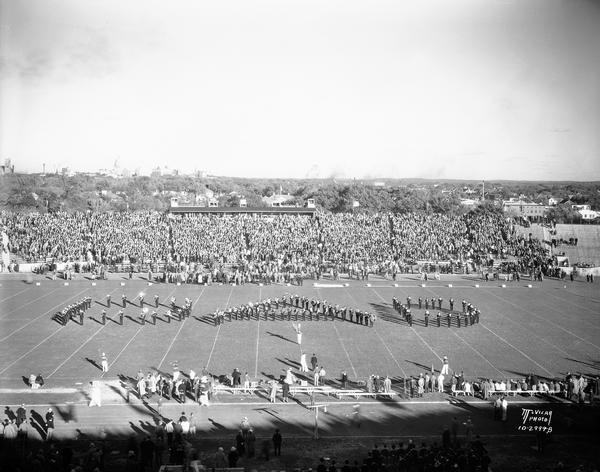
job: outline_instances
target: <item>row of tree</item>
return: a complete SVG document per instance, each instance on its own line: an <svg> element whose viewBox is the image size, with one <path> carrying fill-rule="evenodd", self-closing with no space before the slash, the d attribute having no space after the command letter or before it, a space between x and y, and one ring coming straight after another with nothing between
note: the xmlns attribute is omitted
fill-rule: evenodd
<svg viewBox="0 0 600 472"><path fill-rule="evenodd" d="M309 198L314 200L318 208L334 212L377 212L388 211L401 213L419 211L456 214L466 211L460 201L461 197L470 196L463 190L477 188L475 198L479 198L480 187L474 182L406 180L386 182L386 186L376 186L371 182L354 181L273 179L246 179L221 177L199 178L188 176L172 176L116 178L98 175L78 174L71 176L60 174L8 174L0 178L0 208L24 211L87 211L130 211L151 209L161 211L168 209L172 195L193 201L208 194L217 199L220 206L229 207L238 206L241 198L245 199L248 206L265 206L263 199L282 191L290 196L289 204L303 206ZM600 196L597 183L517 182L486 182L486 202L498 203L511 196L526 195L541 202L551 196L561 199L569 198L571 202L555 207L549 216L558 222L568 221L575 222L579 215L570 208L571 203L589 204L594 208L600 208Z"/></svg>

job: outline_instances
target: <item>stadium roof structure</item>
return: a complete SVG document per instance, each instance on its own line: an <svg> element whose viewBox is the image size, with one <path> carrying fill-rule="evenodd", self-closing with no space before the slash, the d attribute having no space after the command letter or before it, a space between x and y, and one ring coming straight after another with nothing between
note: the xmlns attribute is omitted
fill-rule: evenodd
<svg viewBox="0 0 600 472"><path fill-rule="evenodd" d="M316 208L296 207L211 207L189 206L178 206L169 208L169 213L176 215L185 214L219 214L223 215L234 214L246 214L263 216L264 215L279 215L281 214L314 216L316 212Z"/></svg>

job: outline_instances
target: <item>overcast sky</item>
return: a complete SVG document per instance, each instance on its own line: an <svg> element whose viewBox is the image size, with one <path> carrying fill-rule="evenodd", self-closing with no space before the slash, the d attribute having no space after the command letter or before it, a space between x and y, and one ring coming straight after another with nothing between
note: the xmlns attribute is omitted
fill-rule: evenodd
<svg viewBox="0 0 600 472"><path fill-rule="evenodd" d="M317 1L185 0L0 0L0 159L11 158L18 171L38 171L66 166L78 171L112 167L116 159L123 168L146 170L158 165L187 171L204 170L212 174L257 177L422 177L426 178L600 180L600 2L589 0L365 0Z"/></svg>

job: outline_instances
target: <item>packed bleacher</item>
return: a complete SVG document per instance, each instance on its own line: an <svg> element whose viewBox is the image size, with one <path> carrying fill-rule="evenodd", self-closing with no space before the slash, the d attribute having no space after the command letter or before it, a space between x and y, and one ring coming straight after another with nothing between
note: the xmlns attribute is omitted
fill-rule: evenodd
<svg viewBox="0 0 600 472"><path fill-rule="evenodd" d="M203 270L221 270L224 265L231 269L230 279L238 278L240 282L261 280L280 281L292 274L316 278L326 271L335 278L340 272L363 278L370 273L388 274L402 272L408 263L435 264L451 262L456 267L468 262L473 268L488 264L492 261L511 261L513 269L524 272L547 271L553 266L546 247L538 240L517 235L512 222L499 212L473 212L458 216L421 213L393 214L343 214L317 213L315 217L288 215L275 215L268 218L259 218L243 214L220 216L202 214L183 216L173 216L157 212L57 213L38 214L1 211L0 220L7 241L5 250L21 262L41 262L46 261L79 263L89 269L101 264L115 271L130 271L128 264L152 264L142 269L157 272L184 273L184 280L193 271L196 279Z"/></svg>

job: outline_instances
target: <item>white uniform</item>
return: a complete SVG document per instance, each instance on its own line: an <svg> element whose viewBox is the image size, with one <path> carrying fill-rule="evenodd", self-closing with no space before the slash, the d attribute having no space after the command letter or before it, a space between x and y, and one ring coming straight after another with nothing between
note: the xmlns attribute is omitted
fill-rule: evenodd
<svg viewBox="0 0 600 472"><path fill-rule="evenodd" d="M302 353L300 359L301 368L301 372L308 372L308 368L306 360L306 354L304 353Z"/></svg>

